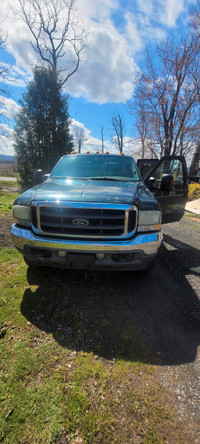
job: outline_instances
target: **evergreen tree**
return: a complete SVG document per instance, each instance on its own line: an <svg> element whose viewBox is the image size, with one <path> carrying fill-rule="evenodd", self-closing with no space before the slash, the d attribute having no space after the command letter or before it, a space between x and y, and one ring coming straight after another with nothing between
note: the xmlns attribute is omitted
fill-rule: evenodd
<svg viewBox="0 0 200 444"><path fill-rule="evenodd" d="M35 170L40 169L47 173L50 172L61 156L71 152L73 146L72 137L69 131L69 119L67 98L61 91L61 86L56 71L42 67L36 67L34 71L34 78L29 84L21 102L21 109L16 119L15 134L15 149L17 165L21 181L21 185L23 189L27 188L33 185L33 177Z"/></svg>

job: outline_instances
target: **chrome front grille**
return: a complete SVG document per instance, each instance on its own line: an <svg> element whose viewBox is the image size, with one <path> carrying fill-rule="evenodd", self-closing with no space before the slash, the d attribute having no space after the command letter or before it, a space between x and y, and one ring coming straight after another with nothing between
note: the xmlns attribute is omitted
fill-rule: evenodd
<svg viewBox="0 0 200 444"><path fill-rule="evenodd" d="M53 203L41 202L33 202L31 207L32 229L38 234L43 234L51 236L74 237L123 238L131 235L136 231L137 217L137 209L135 206L107 204L77 203L51 202Z"/></svg>

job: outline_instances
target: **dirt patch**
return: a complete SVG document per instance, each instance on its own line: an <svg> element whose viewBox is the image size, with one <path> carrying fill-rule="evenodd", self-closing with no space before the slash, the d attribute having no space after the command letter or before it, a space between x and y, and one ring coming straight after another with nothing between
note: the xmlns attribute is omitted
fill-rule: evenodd
<svg viewBox="0 0 200 444"><path fill-rule="evenodd" d="M12 193L10 192L18 192L18 187L16 186L1 186L0 189L0 191L8 193L8 192Z"/></svg>
<svg viewBox="0 0 200 444"><path fill-rule="evenodd" d="M195 216L191 216L187 214L186 213L186 217L191 220L194 220L200 222L200 216L196 216L195 218Z"/></svg>
<svg viewBox="0 0 200 444"><path fill-rule="evenodd" d="M8 247L10 248L14 247L11 239L10 232L11 227L12 223L12 219L9 215L7 218L1 217L0 220L0 248Z"/></svg>

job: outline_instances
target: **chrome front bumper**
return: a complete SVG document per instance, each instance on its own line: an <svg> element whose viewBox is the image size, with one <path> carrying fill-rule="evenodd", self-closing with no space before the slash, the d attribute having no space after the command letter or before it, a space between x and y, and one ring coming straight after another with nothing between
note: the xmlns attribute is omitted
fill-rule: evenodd
<svg viewBox="0 0 200 444"><path fill-rule="evenodd" d="M163 239L162 232L147 233L139 234L129 240L119 241L115 240L109 241L92 241L86 240L82 241L78 240L44 238L35 235L30 229L19 228L13 223L11 230L11 234L12 240L17 249L26 257L33 262L38 262L42 265L51 265L64 266L68 268L68 262L71 264L69 268L76 268L127 269L141 269L146 267L157 254ZM117 257L117 255L129 254L134 253L132 260L125 261L125 255L123 260L119 262L112 259L113 255ZM89 267L84 266L86 259L86 255L93 255L94 259ZM58 256L61 251L65 251L69 255L75 259L66 261L66 258ZM105 259L97 259L94 255L98 253L105 253ZM75 262L78 257L84 256L83 266L79 259L77 262L77 268ZM42 255L42 251L53 253L50 255Z"/></svg>

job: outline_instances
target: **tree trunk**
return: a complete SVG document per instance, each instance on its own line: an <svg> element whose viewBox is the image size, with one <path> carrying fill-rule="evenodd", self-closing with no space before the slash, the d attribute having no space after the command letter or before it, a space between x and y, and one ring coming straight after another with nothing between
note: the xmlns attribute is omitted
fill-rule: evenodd
<svg viewBox="0 0 200 444"><path fill-rule="evenodd" d="M193 156L190 168L189 175L192 176L196 175L197 173L197 171L200 165L200 140L199 138L198 143L196 149Z"/></svg>

